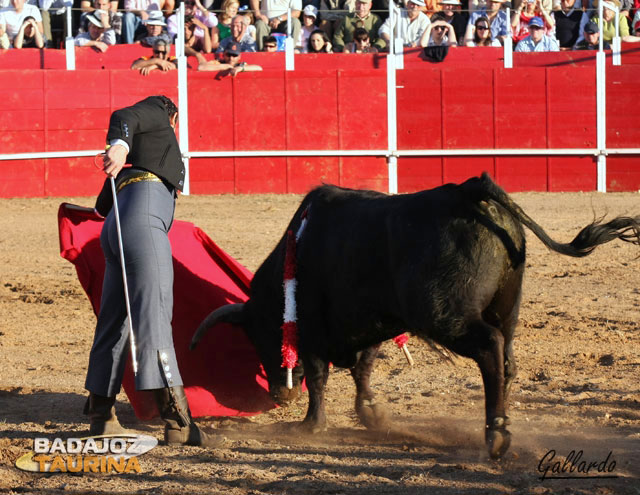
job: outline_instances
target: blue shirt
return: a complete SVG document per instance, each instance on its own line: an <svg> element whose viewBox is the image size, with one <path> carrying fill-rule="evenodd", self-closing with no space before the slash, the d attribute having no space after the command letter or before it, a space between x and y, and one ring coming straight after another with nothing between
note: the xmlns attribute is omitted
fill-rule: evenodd
<svg viewBox="0 0 640 495"><path fill-rule="evenodd" d="M559 51L559 46L557 40L547 35L543 35L542 39L536 44L535 44L530 35L518 42L514 52L544 52Z"/></svg>
<svg viewBox="0 0 640 495"><path fill-rule="evenodd" d="M500 10L491 23L490 27L492 39L495 39L500 36L508 36L508 27L509 23L507 18L506 11ZM480 17L485 17L489 18L488 12L485 10L478 10L471 14L470 19L469 17L468 25L475 25L476 20Z"/></svg>
<svg viewBox="0 0 640 495"><path fill-rule="evenodd" d="M245 34L241 41L237 42L242 52L256 52L256 43L252 36L248 33ZM219 47L216 51L217 53L221 53L225 51L229 44L235 42L232 36L230 36L220 41Z"/></svg>

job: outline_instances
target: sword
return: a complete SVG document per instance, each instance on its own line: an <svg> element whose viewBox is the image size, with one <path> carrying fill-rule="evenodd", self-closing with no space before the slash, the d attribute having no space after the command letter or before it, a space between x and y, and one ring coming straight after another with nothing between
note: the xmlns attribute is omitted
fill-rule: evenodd
<svg viewBox="0 0 640 495"><path fill-rule="evenodd" d="M136 349L135 338L133 330L132 317L131 312L127 278L121 228L117 197L117 193L115 185L115 179L110 176L110 182L113 199L113 206L116 223L119 250L124 290L125 301L128 320L130 345L131 349L131 353L134 376L136 376L138 368L136 354ZM98 156L104 157L104 152Z"/></svg>

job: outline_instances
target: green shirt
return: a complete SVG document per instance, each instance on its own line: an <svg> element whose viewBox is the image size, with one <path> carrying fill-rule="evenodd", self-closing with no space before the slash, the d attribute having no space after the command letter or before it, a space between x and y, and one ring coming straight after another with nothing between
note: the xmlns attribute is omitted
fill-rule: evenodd
<svg viewBox="0 0 640 495"><path fill-rule="evenodd" d="M362 27L368 32L371 43L380 49L384 49L386 45L385 41L377 36L382 23L381 19L376 14L371 13L363 20L357 17L355 13L350 13L341 21L335 31L333 39L333 50L341 53L344 49L345 45L353 41L353 34L356 28Z"/></svg>
<svg viewBox="0 0 640 495"><path fill-rule="evenodd" d="M615 18L612 18L612 20L608 22L605 21L603 24L603 41L611 42L615 35ZM629 36L629 28L626 17L620 13L619 18L620 37ZM591 20L600 26L600 19L595 15Z"/></svg>

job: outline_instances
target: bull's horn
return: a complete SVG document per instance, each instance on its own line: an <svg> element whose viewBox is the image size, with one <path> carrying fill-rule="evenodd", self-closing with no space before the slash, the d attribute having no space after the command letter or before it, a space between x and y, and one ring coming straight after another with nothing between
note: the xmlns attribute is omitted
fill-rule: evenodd
<svg viewBox="0 0 640 495"><path fill-rule="evenodd" d="M235 304L229 304L221 307L215 310L211 313L202 321L192 338L190 345L190 350L193 350L208 330L216 324L220 322L227 322L237 324L242 324L243 321L242 314L244 307L244 303L239 303Z"/></svg>

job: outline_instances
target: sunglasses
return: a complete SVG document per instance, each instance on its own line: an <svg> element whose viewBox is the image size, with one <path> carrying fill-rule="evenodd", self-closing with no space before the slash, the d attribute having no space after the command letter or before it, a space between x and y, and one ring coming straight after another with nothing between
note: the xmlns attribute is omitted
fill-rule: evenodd
<svg viewBox="0 0 640 495"><path fill-rule="evenodd" d="M533 30L534 31L543 29L542 27L536 26L529 26L529 30Z"/></svg>
<svg viewBox="0 0 640 495"><path fill-rule="evenodd" d="M489 29L489 27L485 26L478 26L476 29L479 31L485 31Z"/></svg>
<svg viewBox="0 0 640 495"><path fill-rule="evenodd" d="M153 50L153 53L157 55L163 54L167 54L167 51L161 50Z"/></svg>
<svg viewBox="0 0 640 495"><path fill-rule="evenodd" d="M265 46L268 48L277 48L277 45L275 44L266 44Z"/></svg>
<svg viewBox="0 0 640 495"><path fill-rule="evenodd" d="M441 32L445 30L445 27L443 26L437 26L433 28L435 29L434 30Z"/></svg>

